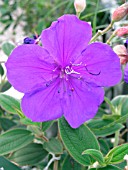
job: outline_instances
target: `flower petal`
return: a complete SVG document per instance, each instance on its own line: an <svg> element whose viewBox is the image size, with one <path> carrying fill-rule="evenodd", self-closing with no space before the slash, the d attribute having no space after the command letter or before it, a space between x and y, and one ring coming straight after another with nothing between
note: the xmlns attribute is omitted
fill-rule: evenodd
<svg viewBox="0 0 128 170"><path fill-rule="evenodd" d="M96 87L91 86L91 84L86 84L86 83L76 79L72 79L70 83L71 83L74 89L74 91L70 92L66 92L64 98L63 106L64 116L73 129L78 127L86 121L94 117L98 109L98 107L101 103L103 101L104 95L104 91L102 88Z"/></svg>
<svg viewBox="0 0 128 170"><path fill-rule="evenodd" d="M92 82L99 86L105 86L103 87L112 86L116 84L121 80L122 74L121 70L120 61L118 57L108 45L102 43L96 42L98 43L94 43L88 46L86 50L83 52L81 57L77 60L74 62L78 63L82 62L83 67L76 67L76 71L82 74L80 75L83 77L84 77L87 82Z"/></svg>
<svg viewBox="0 0 128 170"><path fill-rule="evenodd" d="M33 45L22 45L14 49L14 50L11 54L6 64L7 71L7 75L8 79L13 86L18 90L22 92L26 92L30 91L34 88L35 88L39 85L44 84L52 79L52 71L54 68L53 64L48 63L47 61L50 61L52 62L52 60L49 56L49 54L46 50L41 47L37 45L31 44Z"/></svg>
<svg viewBox="0 0 128 170"><path fill-rule="evenodd" d="M41 38L44 48L46 48L49 52L52 57L54 57L55 61L59 63L60 65L65 66L71 62L82 53L80 52L87 47L87 45L91 38L92 33L91 30L91 26L86 22L80 20L74 15L64 15L57 20L59 21L53 22L53 23L50 27L42 32L41 37Z"/></svg>
<svg viewBox="0 0 128 170"><path fill-rule="evenodd" d="M127 64L124 71L124 79L127 84L128 82L128 64Z"/></svg>
<svg viewBox="0 0 128 170"><path fill-rule="evenodd" d="M61 100L60 95L58 92L58 85L59 81L57 80L51 84L47 87L43 88L41 88L31 93L25 94L22 100L21 106L24 114L33 121L38 122L40 122L52 120L56 119L62 116Z"/></svg>

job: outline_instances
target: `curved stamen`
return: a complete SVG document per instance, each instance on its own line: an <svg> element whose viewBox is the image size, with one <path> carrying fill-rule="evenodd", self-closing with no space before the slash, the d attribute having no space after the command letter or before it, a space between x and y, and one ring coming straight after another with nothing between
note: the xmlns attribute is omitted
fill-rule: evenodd
<svg viewBox="0 0 128 170"><path fill-rule="evenodd" d="M97 76L100 75L101 71L98 72L100 73L92 73L88 70L86 66L85 65L86 70L89 74Z"/></svg>

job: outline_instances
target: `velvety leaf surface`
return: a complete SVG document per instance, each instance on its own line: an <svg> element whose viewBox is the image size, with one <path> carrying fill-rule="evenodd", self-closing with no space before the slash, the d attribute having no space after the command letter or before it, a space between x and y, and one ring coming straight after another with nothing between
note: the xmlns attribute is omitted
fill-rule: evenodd
<svg viewBox="0 0 128 170"><path fill-rule="evenodd" d="M3 166L4 170L21 170L21 168L20 168L9 161L5 158L1 156L0 157L0 168L2 168Z"/></svg>
<svg viewBox="0 0 128 170"><path fill-rule="evenodd" d="M33 165L37 164L44 159L47 155L48 154L46 150L43 149L43 145L34 143L30 143L32 144L29 144L21 149L20 149L12 154L10 158L10 160L14 161L15 162L21 166L29 165Z"/></svg>
<svg viewBox="0 0 128 170"><path fill-rule="evenodd" d="M0 94L0 106L6 111L10 113L16 114L17 113L21 115L22 115L22 112L20 106L20 101L10 96L4 94Z"/></svg>
<svg viewBox="0 0 128 170"><path fill-rule="evenodd" d="M63 153L63 147L61 143L58 139L53 138L47 142L44 143L44 149L45 149L49 152L56 154L60 154Z"/></svg>
<svg viewBox="0 0 128 170"><path fill-rule="evenodd" d="M50 129L50 127L53 123L55 121L50 121L46 122L42 122L42 130L43 132L47 130L49 127Z"/></svg>
<svg viewBox="0 0 128 170"><path fill-rule="evenodd" d="M123 144L116 147L109 151L109 152L106 157L109 157L107 158L112 157L111 161L109 162L112 164L120 163L120 162L124 161L124 157L127 153L128 155L128 143L124 144Z"/></svg>
<svg viewBox="0 0 128 170"><path fill-rule="evenodd" d="M4 133L1 135L0 136L0 155L4 155L17 150L23 147L32 142L32 141L34 137L30 131L23 129L15 129L8 131Z"/></svg>
<svg viewBox="0 0 128 170"><path fill-rule="evenodd" d="M98 162L99 162L100 165L104 165L105 161L103 156L101 152L97 150L93 149L89 149L85 150L82 154L84 155L85 154L90 155Z"/></svg>
<svg viewBox="0 0 128 170"><path fill-rule="evenodd" d="M69 156L67 156L63 163L62 168L62 170L82 170L82 166L74 160Z"/></svg>
<svg viewBox="0 0 128 170"><path fill-rule="evenodd" d="M71 128L70 126L63 117L60 119L59 120L59 128L61 137L66 148L73 158L81 164L87 166L93 163L94 161L95 160L90 158L92 157L86 155L82 155L83 151L87 150L88 149L94 149L99 150L99 146L97 141L95 137L88 127L84 125L83 125L76 129Z"/></svg>

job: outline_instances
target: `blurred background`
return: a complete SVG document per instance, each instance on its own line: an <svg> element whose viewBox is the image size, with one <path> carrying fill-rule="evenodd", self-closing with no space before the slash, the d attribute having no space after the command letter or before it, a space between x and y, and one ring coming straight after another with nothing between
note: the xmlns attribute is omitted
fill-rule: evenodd
<svg viewBox="0 0 128 170"><path fill-rule="evenodd" d="M28 36L31 37L36 34L40 35L41 31L46 28L50 26L51 22L56 20L60 16L67 13L70 14L75 14L74 4L74 0L63 0L65 1L57 0L47 0L49 1L43 0L23 0L25 1L19 0L0 0L0 59L1 63L5 62L12 49L18 45L23 43L23 39ZM111 14L114 9L126 1L124 0L114 0L110 1L106 0L87 0L87 6L83 13L81 14L80 19L85 21L90 22L93 28L93 34L95 34L98 29L105 29L110 22L111 18ZM2 76L6 74L6 71L3 64L0 66L1 82L2 80L0 90L5 93L18 98L22 98L22 94L14 90L6 79L7 78ZM112 42L116 44L123 43L124 39L117 39ZM105 36L100 37L100 41L106 41L108 35L103 35ZM127 24L125 20L114 25L118 27L121 24ZM111 34L110 32L107 34Z"/></svg>

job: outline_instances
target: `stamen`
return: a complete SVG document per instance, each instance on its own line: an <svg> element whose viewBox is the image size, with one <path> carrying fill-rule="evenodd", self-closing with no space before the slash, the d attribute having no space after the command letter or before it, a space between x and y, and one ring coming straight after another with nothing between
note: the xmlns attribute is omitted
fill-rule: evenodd
<svg viewBox="0 0 128 170"><path fill-rule="evenodd" d="M98 72L100 73L92 73L88 70L86 66L85 65L86 70L89 74L97 76L100 75L101 71Z"/></svg>
<svg viewBox="0 0 128 170"><path fill-rule="evenodd" d="M82 65L82 62L78 63L80 64L71 64L74 66L78 66Z"/></svg>
<svg viewBox="0 0 128 170"><path fill-rule="evenodd" d="M74 71L71 67L67 66L65 69L65 73L68 74L81 74L78 72Z"/></svg>

